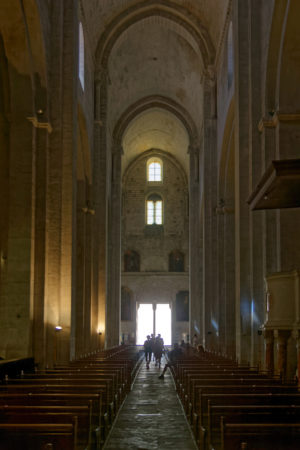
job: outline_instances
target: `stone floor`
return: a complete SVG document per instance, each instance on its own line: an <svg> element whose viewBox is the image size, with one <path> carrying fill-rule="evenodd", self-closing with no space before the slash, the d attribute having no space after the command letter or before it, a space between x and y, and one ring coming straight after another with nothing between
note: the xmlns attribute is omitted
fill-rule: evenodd
<svg viewBox="0 0 300 450"><path fill-rule="evenodd" d="M127 397L120 411L114 426L103 449L106 450L144 450L148 449L155 450L196 450L197 448L191 432L175 390L173 381L169 369L165 375L164 380L158 380L159 370L152 361L149 371L143 363L136 378L132 390Z"/></svg>

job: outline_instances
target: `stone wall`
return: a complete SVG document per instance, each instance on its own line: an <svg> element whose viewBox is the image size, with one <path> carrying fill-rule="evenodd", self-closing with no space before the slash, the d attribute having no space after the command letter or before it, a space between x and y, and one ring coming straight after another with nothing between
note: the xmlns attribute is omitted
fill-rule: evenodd
<svg viewBox="0 0 300 450"><path fill-rule="evenodd" d="M189 259L188 250L188 200L186 176L176 160L168 154L161 151L153 150L135 160L129 167L124 176L123 181L122 236L122 285L131 289L135 303L168 303L173 304L176 298L176 293L181 290L189 290L188 263ZM146 199L148 195L154 193L161 195L163 202L163 225L146 225ZM147 159L157 155L163 163L163 183L147 183L146 177L147 169ZM124 253L129 250L133 250L140 255L140 273L124 272ZM184 254L184 273L169 272L169 254L176 249ZM181 336L183 332L188 333L188 321L182 331L179 324L174 323L172 333L174 337ZM135 333L136 325L133 321L130 325L123 323L121 332Z"/></svg>

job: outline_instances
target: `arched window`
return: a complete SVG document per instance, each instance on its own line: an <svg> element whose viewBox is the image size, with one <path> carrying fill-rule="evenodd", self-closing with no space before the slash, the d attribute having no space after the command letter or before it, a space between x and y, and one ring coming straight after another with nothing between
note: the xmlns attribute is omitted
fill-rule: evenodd
<svg viewBox="0 0 300 450"><path fill-rule="evenodd" d="M78 70L78 74L83 91L84 89L84 37L82 24L80 21L79 26L79 59Z"/></svg>
<svg viewBox="0 0 300 450"><path fill-rule="evenodd" d="M147 163L147 181L150 182L162 182L162 172L163 166L162 161L158 158L150 158Z"/></svg>
<svg viewBox="0 0 300 450"><path fill-rule="evenodd" d="M183 272L184 270L184 254L177 250L173 250L169 255L169 271L172 272Z"/></svg>
<svg viewBox="0 0 300 450"><path fill-rule="evenodd" d="M228 88L229 90L232 84L234 73L233 49L233 37L232 26L232 22L230 22L228 30L227 45L227 74L228 84Z"/></svg>
<svg viewBox="0 0 300 450"><path fill-rule="evenodd" d="M163 204L161 196L157 194L151 194L147 199L147 206L146 204L147 211L147 225L162 225L163 221Z"/></svg>
<svg viewBox="0 0 300 450"><path fill-rule="evenodd" d="M127 272L139 272L140 270L140 256L137 252L132 250L128 250L124 255L124 271Z"/></svg>

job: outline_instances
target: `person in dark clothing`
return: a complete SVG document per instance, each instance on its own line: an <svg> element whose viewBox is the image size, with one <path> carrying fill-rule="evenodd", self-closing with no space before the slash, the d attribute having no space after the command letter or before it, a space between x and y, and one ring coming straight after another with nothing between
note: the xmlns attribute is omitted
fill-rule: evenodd
<svg viewBox="0 0 300 450"><path fill-rule="evenodd" d="M164 375L167 369L168 368L175 364L177 360L181 359L183 355L183 351L182 350L179 346L178 343L175 343L173 347L173 350L170 351L168 355L169 360L166 364L161 375L157 378L162 379L164 379Z"/></svg>
<svg viewBox="0 0 300 450"><path fill-rule="evenodd" d="M161 364L161 360L163 352L164 345L164 341L160 334L159 333L155 340L154 349L155 362L155 366L157 366L158 365L160 369Z"/></svg>
<svg viewBox="0 0 300 450"><path fill-rule="evenodd" d="M151 342L150 335L148 335L146 340L144 342L144 349L146 364L147 369L149 369L149 365L151 361L152 351L152 347Z"/></svg>

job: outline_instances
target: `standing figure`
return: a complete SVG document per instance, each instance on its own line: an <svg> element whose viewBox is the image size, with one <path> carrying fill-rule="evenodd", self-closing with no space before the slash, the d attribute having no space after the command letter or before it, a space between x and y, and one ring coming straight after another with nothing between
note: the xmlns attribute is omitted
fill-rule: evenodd
<svg viewBox="0 0 300 450"><path fill-rule="evenodd" d="M153 361L155 361L154 351L155 343L155 336L152 332L150 340L151 344L151 349L150 362L151 360L151 356L153 353Z"/></svg>
<svg viewBox="0 0 300 450"><path fill-rule="evenodd" d="M159 333L155 340L154 348L155 366L157 366L158 365L160 369L161 363L161 359L163 351L164 346L164 342L160 334Z"/></svg>
<svg viewBox="0 0 300 450"><path fill-rule="evenodd" d="M147 339L144 342L144 349L146 364L147 369L149 369L149 364L151 361L152 349L151 344L150 335L147 335Z"/></svg>

